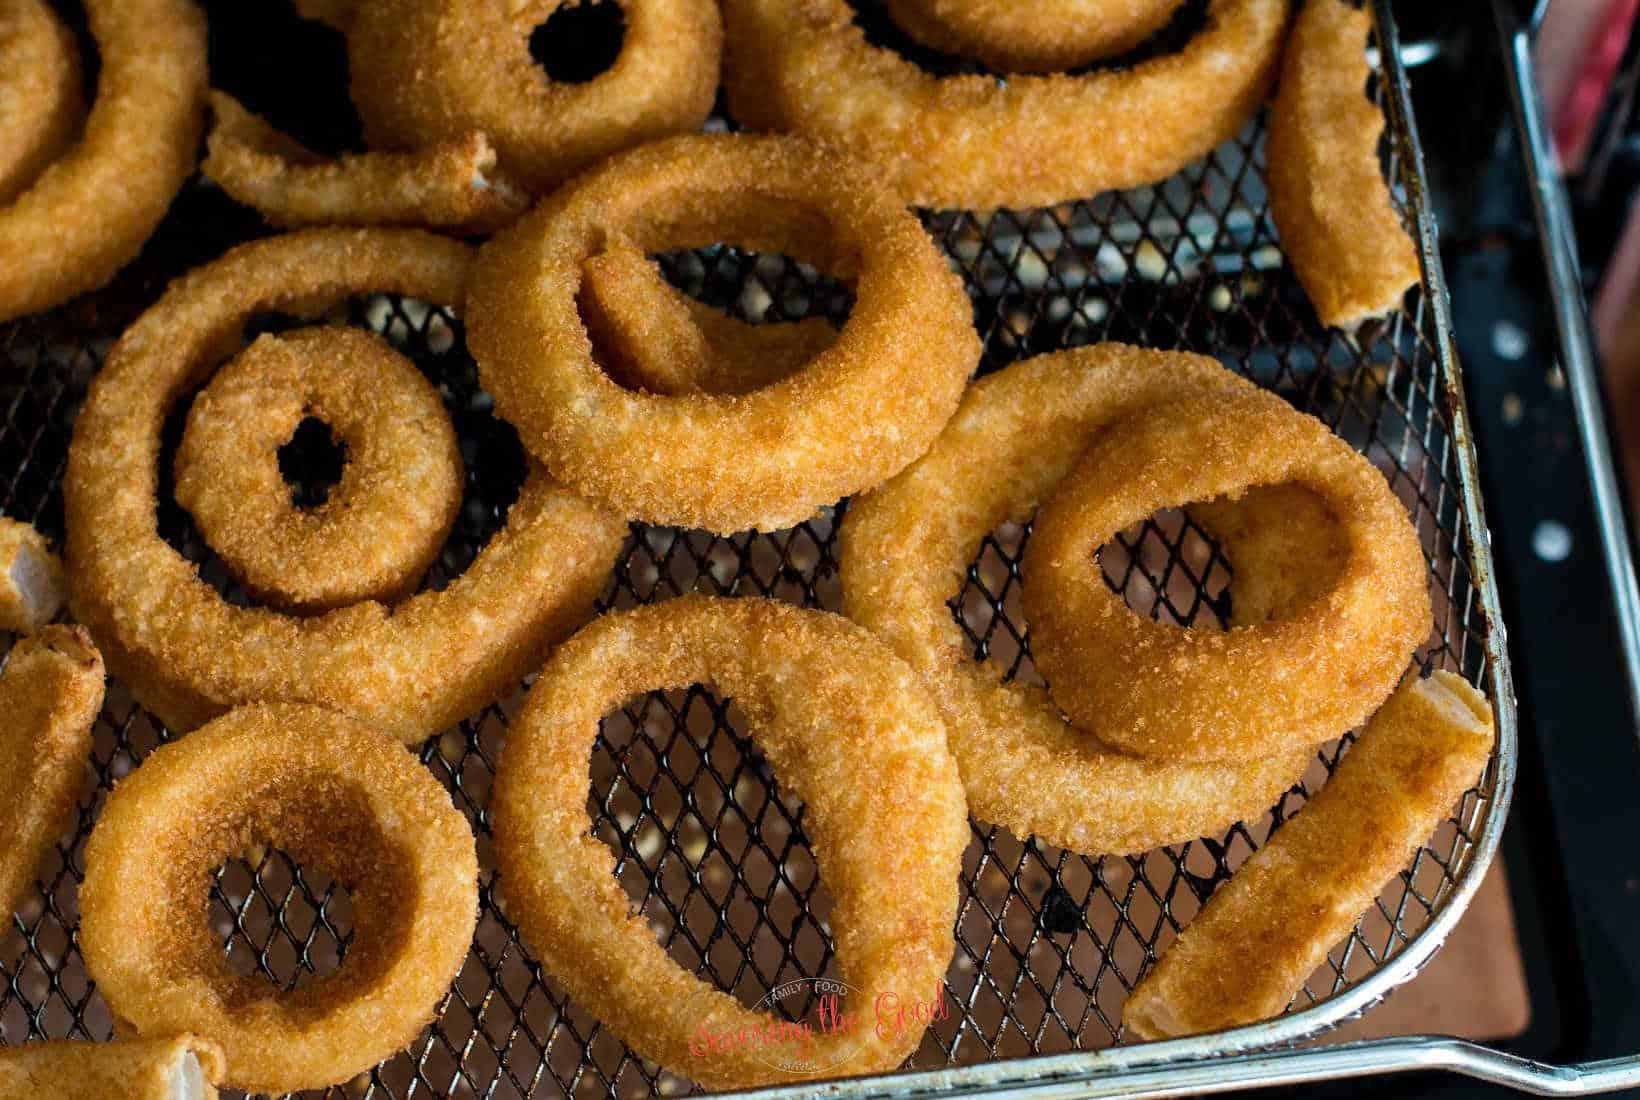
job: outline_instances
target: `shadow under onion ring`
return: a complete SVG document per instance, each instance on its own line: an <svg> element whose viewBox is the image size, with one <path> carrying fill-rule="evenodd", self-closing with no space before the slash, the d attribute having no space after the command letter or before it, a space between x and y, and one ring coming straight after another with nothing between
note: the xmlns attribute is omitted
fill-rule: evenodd
<svg viewBox="0 0 1640 1100"><path fill-rule="evenodd" d="M156 520L161 435L170 407L240 345L245 320L263 310L309 312L358 293L391 292L459 307L465 292L472 250L457 242L413 230L307 230L246 244L175 281L113 347L76 421L64 483L71 607L101 646L111 669L172 730L190 730L242 702L279 699L323 704L414 742L447 727L512 689L543 660L547 647L585 621L628 531L621 517L559 486L541 467L533 465L502 527L468 568L441 591L423 591L393 607L367 601L308 618L228 604L159 533Z"/></svg>
<svg viewBox="0 0 1640 1100"><path fill-rule="evenodd" d="M156 749L110 796L87 842L79 935L86 966L114 1017L144 1038L184 1032L202 1035L223 1049L226 1083L248 1091L278 1093L343 1083L402 1048L430 1021L468 952L478 916L477 861L473 834L448 793L408 750L380 731L316 706L255 703L231 712L186 737ZM323 868L349 889L355 930L340 968L286 993L257 973L234 974L208 918L210 882L217 867L259 845L277 847L308 868Z"/></svg>
<svg viewBox="0 0 1640 1100"><path fill-rule="evenodd" d="M922 459L876 490L852 501L839 530L839 558L844 612L873 631L923 676L945 714L948 734L975 817L1050 844L1089 855L1133 854L1215 833L1268 809L1300 776L1313 756L1306 750L1235 764L1148 760L1115 751L1067 722L1047 691L1036 685L1008 681L992 662L977 661L949 602L957 597L986 536L1004 522L1026 523L1098 433L1134 409L1189 393L1259 393L1256 387L1205 356L1104 344L1030 358L975 382L949 425ZM1226 553L1241 569L1261 567L1231 546Z"/></svg>
<svg viewBox="0 0 1640 1100"><path fill-rule="evenodd" d="M554 652L512 725L497 769L492 804L500 889L528 947L577 1002L640 1054L711 1089L814 1079L816 1072L855 1074L893 1070L919 1045L921 1026L877 1032L870 1015L883 994L925 1003L935 996L951 958L961 860L970 835L962 789L936 704L913 671L862 628L836 615L763 599L686 596L597 619ZM668 957L615 878L611 850L588 831L588 752L602 716L636 693L709 682L739 707L782 786L804 800L803 825L834 903L829 919L847 1010L863 1016L854 1029L821 1034L803 1048L814 1068L786 1066L754 1045L701 1051L702 1036L757 1028L770 1020L686 971Z"/></svg>

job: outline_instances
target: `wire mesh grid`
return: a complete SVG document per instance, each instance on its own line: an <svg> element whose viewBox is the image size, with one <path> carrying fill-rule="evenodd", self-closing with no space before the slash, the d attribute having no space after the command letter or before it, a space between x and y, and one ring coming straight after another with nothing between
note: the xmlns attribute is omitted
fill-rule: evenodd
<svg viewBox="0 0 1640 1100"><path fill-rule="evenodd" d="M1262 185L1262 119L1236 139L1162 184L1041 211L924 215L926 226L967 282L990 370L1043 351L1109 339L1208 352L1323 419L1382 468L1414 519L1429 563L1436 629L1415 659L1484 682L1490 626L1480 607L1446 387L1425 290L1414 290L1401 311L1354 340L1320 327L1280 255ZM638 698L605 719L592 752L591 814L594 833L616 849L618 877L675 962L751 1005L783 982L834 974L827 892L804 833L802 807L783 794L731 702L702 686ZM923 1068L1120 1043L1120 1002L1209 894L1301 804L1346 748L1348 737L1321 750L1309 774L1264 817L1206 839L1133 857L1084 858L976 821L964 863L954 957L947 978L951 1017L932 1026L909 1065ZM541 973L507 917L488 851L487 799L501 742L521 692L423 744L419 754L473 823L481 851L481 917L471 952L432 1024L408 1049L355 1081L310 1095L374 1097L673 1094L690 1084L631 1053ZM0 1043L45 1037L110 1038L114 1021L87 978L75 941L84 842L110 786L171 736L115 682L97 727L90 786L75 823L0 939ZM61 537L60 482L75 409L112 338L137 307L104 299L0 328L0 508ZM834 531L844 504L788 531L730 536L634 526L600 607L632 606L690 591L770 596L824 609L839 606ZM461 436L468 480L462 515L427 583L445 584L501 524L524 467L515 435L491 415L455 316L438 305L375 296L330 319L382 331L436 382ZM231 967L289 989L335 970L353 936L346 886L269 848L245 853L218 872L208 910ZM1476 832L1498 795L1496 764L1306 985L1293 1008L1324 1002L1386 966L1441 909L1469 868ZM1183 625L1223 625L1235 594L1228 561L1187 514L1167 514L1127 532L1101 555L1109 582L1138 610ZM661 257L668 278L690 293L755 322L848 315L848 290L787 259L720 247ZM988 537L952 607L979 659L1001 661L1014 677L1035 677L1018 597L1027 525L1001 528ZM231 599L245 599L168 493L168 467L187 401L181 402L163 459L161 532ZM322 443L290 447L287 470L300 488L335 461ZM1390 142L1389 173L1404 201L1404 163ZM795 1018L810 1006L800 997L779 1006ZM268 316L257 326L280 329L293 320Z"/></svg>

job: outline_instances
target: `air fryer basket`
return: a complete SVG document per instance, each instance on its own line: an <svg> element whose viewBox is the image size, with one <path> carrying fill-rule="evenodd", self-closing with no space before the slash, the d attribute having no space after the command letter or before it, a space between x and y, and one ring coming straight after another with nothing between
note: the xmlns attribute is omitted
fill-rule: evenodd
<svg viewBox="0 0 1640 1100"><path fill-rule="evenodd" d="M1435 627L1414 663L1456 671L1487 692L1499 710L1499 751L1483 778L1276 1022L1130 1053L1171 1050L1175 1062L1298 1040L1365 1009L1424 962L1462 911L1496 847L1513 771L1513 709L1467 429L1403 76L1390 51L1373 91L1386 108L1389 175L1421 247L1426 277L1397 313L1353 339L1321 327L1283 260L1266 208L1262 122L1162 184L1034 212L925 213L925 225L967 282L990 371L1036 353L1109 339L1210 353L1325 421L1382 469L1414 521L1428 558ZM1022 1058L1120 1045L1120 1002L1215 887L1306 799L1347 747L1348 738L1321 751L1308 777L1263 818L1188 844L1129 858L1085 858L973 821L948 986L952 1015L929 1030L908 1069L975 1068L896 1082L896 1087L989 1086L1078 1072L1093 1062ZM607 718L593 751L589 805L596 834L616 848L619 877L677 963L751 1004L783 982L834 973L825 891L795 801L783 795L732 704L699 687L640 698ZM516 695L425 742L420 753L480 835L482 910L474 947L433 1023L409 1048L353 1082L312 1096L423 1097L684 1093L689 1083L633 1055L541 972L505 915L488 852L487 795ZM88 981L74 937L85 840L110 787L171 736L115 682L96 730L95 789L0 944L0 1042L112 1035L110 1013ZM0 508L61 537L60 480L76 407L130 307L82 303L0 328ZM771 596L821 608L839 606L834 533L844 505L790 530L728 537L635 525L601 605L627 607L689 592ZM523 471L520 448L479 389L458 318L440 306L380 296L355 300L337 321L382 331L439 385L462 439L469 480L461 519L429 584L458 573L500 524ZM212 891L211 917L233 965L288 988L334 969L352 935L345 888L271 849L225 865ZM1230 568L1211 539L1181 515L1147 521L1104 555L1108 577L1135 608L1183 624L1224 621ZM788 260L721 247L662 257L668 276L689 292L756 322L847 313L847 290ZM1018 600L1019 560L1029 527L993 532L953 607L981 659L1003 661L1015 676L1034 676ZM179 506L163 502L161 531L233 599L240 595ZM293 448L292 478L323 481L324 447ZM849 1093L888 1087L880 1078L838 1086ZM1378 6L1382 39L1394 41L1384 6Z"/></svg>

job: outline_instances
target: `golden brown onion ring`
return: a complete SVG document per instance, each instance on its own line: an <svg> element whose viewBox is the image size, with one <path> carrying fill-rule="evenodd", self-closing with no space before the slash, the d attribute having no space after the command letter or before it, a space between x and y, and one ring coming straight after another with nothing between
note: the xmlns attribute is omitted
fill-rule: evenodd
<svg viewBox="0 0 1640 1100"><path fill-rule="evenodd" d="M1015 0L885 0L885 6L896 25L918 42L938 50L977 60L1002 73L1048 73L1072 69L1128 51L1167 25L1184 0L1039 0L1025 5Z"/></svg>
<svg viewBox="0 0 1640 1100"><path fill-rule="evenodd" d="M66 599L66 583L61 561L49 548L44 537L31 525L6 517L0 517L0 630L29 634L40 629L57 616Z"/></svg>
<svg viewBox="0 0 1640 1100"><path fill-rule="evenodd" d="M51 1041L0 1048L0 1095L11 1097L53 1097L65 1100L216 1100L224 1064L221 1052L214 1044L193 1035L117 1042Z"/></svg>
<svg viewBox="0 0 1640 1100"><path fill-rule="evenodd" d="M99 642L114 672L172 729L191 729L241 702L287 698L329 706L413 741L442 729L508 691L542 660L546 647L583 621L625 537L621 518L561 488L536 466L508 511L508 521L462 575L441 591L424 591L392 608L369 601L307 619L226 603L156 531L156 499L162 428L171 405L237 347L245 319L261 311L315 307L361 292L391 292L459 306L464 294L472 251L456 242L412 230L307 230L241 246L176 281L113 347L78 416L64 484L72 607Z"/></svg>
<svg viewBox="0 0 1640 1100"><path fill-rule="evenodd" d="M530 53L531 31L570 0L357 0L345 18L354 99L372 147L414 149L482 130L497 147L503 169L539 195L616 152L661 137L698 128L712 108L718 81L723 26L714 0L621 0L625 25L620 54L610 68L585 83L553 82Z"/></svg>
<svg viewBox="0 0 1640 1100"><path fill-rule="evenodd" d="M1133 412L1096 439L1039 510L1023 562L1023 604L1032 631L1033 653L1057 703L1078 727L1118 749L1166 760L1247 760L1314 747L1360 724L1391 694L1432 623L1426 565L1417 532L1380 471L1318 420L1298 412L1271 394L1186 396ZM1165 509L1239 494L1250 486L1294 482L1313 490L1339 520L1346 549L1333 584L1286 615L1226 632L1184 630L1137 613L1105 581L1095 552L1123 530Z"/></svg>
<svg viewBox="0 0 1640 1100"><path fill-rule="evenodd" d="M333 327L262 337L219 371L193 401L175 461L175 495L229 571L258 599L292 611L315 612L372 599L390 603L415 591L427 569L439 555L460 508L464 481L458 440L438 392L413 364L373 332ZM321 505L298 509L279 465L279 451L307 416L323 421L346 450L342 476Z"/></svg>
<svg viewBox="0 0 1640 1100"><path fill-rule="evenodd" d="M225 1055L224 1081L246 1091L277 1093L344 1083L404 1046L429 1022L467 954L477 919L477 862L473 834L448 793L406 749L378 730L316 706L253 703L153 752L110 796L87 844L79 936L87 968L113 1015L143 1037L192 1031L217 1043ZM207 914L214 871L255 846L277 847L309 870L322 868L348 888L355 932L340 968L286 993L258 974L235 974Z"/></svg>
<svg viewBox="0 0 1640 1100"><path fill-rule="evenodd" d="M70 822L79 796L85 788L92 745L92 728L105 696L104 663L86 631L77 626L53 625L15 643L0 674L0 837L0 911L9 916L25 895L46 854Z"/></svg>
<svg viewBox="0 0 1640 1100"><path fill-rule="evenodd" d="M206 36L203 16L190 0L85 0L85 9L98 49L99 63L96 98L77 143L41 173L26 190L0 212L0 321L42 310L104 285L140 250L194 166L203 118L206 83Z"/></svg>
<svg viewBox="0 0 1640 1100"><path fill-rule="evenodd" d="M682 136L625 153L577 180L483 247L474 276L467 329L484 384L532 452L566 483L643 522L703 528L722 533L791 526L844 496L879 483L922 453L953 411L981 350L965 292L922 228L866 167L830 151L785 137L735 134ZM612 235L624 235L643 252L726 241L763 251L786 251L856 285L856 304L834 343L793 375L749 394L660 396L625 390L599 367L576 303L584 264Z"/></svg>
<svg viewBox="0 0 1640 1100"><path fill-rule="evenodd" d="M656 265L626 239L617 237L585 262L578 306L595 352L606 371L623 386L668 396L690 393L747 394L786 377L836 342L837 330L821 317L791 322L749 324L682 293L665 281Z"/></svg>
<svg viewBox="0 0 1640 1100"><path fill-rule="evenodd" d="M1364 48L1373 17L1367 11L1340 0L1307 0L1298 18L1282 64L1280 83L1269 116L1266 175L1271 215L1276 224L1281 245L1323 323L1346 329L1398 308L1407 289L1420 280L1420 267L1416 251L1390 198L1377 151L1385 123L1379 108L1364 95L1370 71Z"/></svg>
<svg viewBox="0 0 1640 1100"><path fill-rule="evenodd" d="M214 121L201 171L237 200L255 208L272 225L288 228L324 224L421 226L487 234L514 220L529 205L528 194L496 170L496 154L483 134L474 130L406 153L375 152L346 154L332 161L314 154L223 93L210 94Z"/></svg>
<svg viewBox="0 0 1640 1100"><path fill-rule="evenodd" d="M1383 888L1443 820L1484 769L1495 741L1491 708L1483 695L1451 672L1437 671L1427 680L1411 679L1379 711L1317 795L1221 886L1127 999L1122 1022L1137 1037L1155 1039L1219 1030L1278 1016Z"/></svg>
<svg viewBox="0 0 1640 1100"><path fill-rule="evenodd" d="M1241 497L1191 504L1185 511L1217 540L1234 574L1228 620L1231 626L1248 626L1290 616L1334 585L1348 549L1337 518L1320 497L1300 484L1288 484L1250 487Z"/></svg>
<svg viewBox="0 0 1640 1100"><path fill-rule="evenodd" d="M0 0L0 88L0 205L8 203L29 186L72 140L83 119L84 107L78 49L73 36L43 0Z"/></svg>
<svg viewBox="0 0 1640 1100"><path fill-rule="evenodd" d="M1237 765L1144 760L1112 751L1067 723L1045 690L1005 679L995 664L977 660L951 609L985 537L1005 522L1025 523L1099 432L1129 411L1188 392L1256 392L1251 385L1207 357L1106 344L1032 358L974 382L953 420L924 457L884 486L852 502L839 531L844 612L879 635L923 676L944 710L949 739L975 816L1054 845L1090 854L1133 853L1222 831L1227 825L1265 811L1299 777L1311 756L1305 752Z"/></svg>
<svg viewBox="0 0 1640 1100"><path fill-rule="evenodd" d="M836 615L765 600L687 597L600 617L555 652L510 729L493 790L495 850L509 914L546 970L565 985L577 1002L638 1052L711 1089L812 1078L759 1056L758 1047L695 1053L699 1036L757 1027L765 1018L671 962L616 880L610 849L588 831L588 751L601 717L637 692L709 682L741 708L781 784L805 800L803 822L834 904L830 917L840 978L850 989L843 1008L870 1019L880 995L927 1001L936 994L951 957L961 857L969 836L963 792L936 704L913 672L866 631ZM806 1058L836 1074L893 1070L916 1048L922 1035L916 1026L881 1035L868 1021L850 1032L816 1035Z"/></svg>
<svg viewBox="0 0 1640 1100"><path fill-rule="evenodd" d="M934 77L891 51L868 44L847 0L724 0L727 47L725 78L729 107L737 121L755 128L788 131L824 140L884 166L901 198L918 206L979 209L1047 205L1160 180L1234 135L1262 102L1274 75L1288 12L1288 0L1210 0L1207 25L1180 51L1121 69L1075 75L1023 76L1002 81L983 75Z"/></svg>

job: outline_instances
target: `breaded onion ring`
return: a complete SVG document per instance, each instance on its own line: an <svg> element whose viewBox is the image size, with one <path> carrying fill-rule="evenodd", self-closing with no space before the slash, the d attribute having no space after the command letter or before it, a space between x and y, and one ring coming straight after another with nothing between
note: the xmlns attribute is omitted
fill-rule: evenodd
<svg viewBox="0 0 1640 1100"><path fill-rule="evenodd" d="M984 75L935 77L892 51L868 44L847 0L724 0L727 47L725 78L730 110L742 124L821 138L884 166L903 200L920 206L980 209L1047 205L1162 179L1234 135L1262 102L1274 74L1288 11L1288 0L1210 0L1207 26L1180 51L1125 68L1076 75L1024 76L1003 81Z"/></svg>
<svg viewBox="0 0 1640 1100"><path fill-rule="evenodd" d="M237 200L255 208L271 224L284 227L327 224L424 226L487 234L514 220L529 204L528 195L495 169L496 154L484 135L476 130L406 153L373 152L344 155L332 161L314 154L221 92L210 94L214 118L201 171Z"/></svg>
<svg viewBox="0 0 1640 1100"><path fill-rule="evenodd" d="M749 324L684 294L667 284L656 265L627 240L618 237L585 261L578 305L595 353L607 373L625 387L668 396L690 393L747 394L786 377L836 342L837 330L821 317L792 322Z"/></svg>
<svg viewBox="0 0 1640 1100"><path fill-rule="evenodd" d="M258 599L287 609L314 612L372 599L392 602L414 591L442 548L460 508L464 482L458 439L437 391L414 365L377 335L356 329L332 328L262 336L217 373L193 401L175 461L175 495L229 571ZM279 466L278 451L310 415L325 423L346 450L342 476L323 503L311 509L297 508Z"/></svg>
<svg viewBox="0 0 1640 1100"><path fill-rule="evenodd" d="M15 643L0 674L0 838L0 913L11 915L29 887L44 858L72 818L78 798L86 786L88 761L92 751L92 726L102 706L105 688L104 663L86 631L77 626L53 625Z"/></svg>
<svg viewBox="0 0 1640 1100"><path fill-rule="evenodd" d="M43 0L0 0L0 88L0 205L15 199L70 143L83 119L84 107L78 49L73 36Z"/></svg>
<svg viewBox="0 0 1640 1100"><path fill-rule="evenodd" d="M467 954L477 920L477 862L473 834L446 790L403 747L375 729L315 706L256 703L236 710L178 741L160 747L112 793L87 843L79 938L87 967L114 1016L145 1037L192 1031L219 1044L226 1058L224 1081L248 1091L278 1093L341 1083L390 1056L430 1021ZM213 871L261 844L280 848L300 864L328 871L350 891L355 932L339 969L287 993L255 974L234 974L207 917Z"/></svg>
<svg viewBox="0 0 1640 1100"><path fill-rule="evenodd" d="M1225 1029L1279 1015L1378 894L1451 811L1484 769L1495 741L1491 707L1483 695L1451 672L1437 671L1427 680L1412 679L1398 690L1373 719L1321 790L1230 877L1212 896L1148 975L1142 978L1123 1006L1123 1024L1132 1035L1154 1039Z"/></svg>
<svg viewBox="0 0 1640 1100"><path fill-rule="evenodd" d="M554 83L530 54L530 33L568 0L357 0L345 18L353 97L365 125L366 140L375 148L417 148L482 130L496 146L504 169L539 195L612 154L647 141L698 128L711 111L716 92L722 46L722 23L714 0L620 0L625 23L620 53L610 68L585 83Z"/></svg>
<svg viewBox="0 0 1640 1100"><path fill-rule="evenodd" d="M54 1041L0 1048L0 1095L11 1097L51 1097L60 1100L216 1100L224 1064L221 1051L211 1042L192 1035L117 1042Z"/></svg>
<svg viewBox="0 0 1640 1100"><path fill-rule="evenodd" d="M1270 210L1284 250L1323 324L1348 329L1398 308L1406 291L1420 280L1419 258L1390 197L1377 153L1385 119L1364 93L1370 70L1364 48L1373 17L1343 0L1306 0L1286 49L1279 84L1269 116L1266 177Z"/></svg>
<svg viewBox="0 0 1640 1100"><path fill-rule="evenodd" d="M0 630L29 634L42 628L57 615L66 600L66 582L61 561L49 548L44 537L32 525L7 517L0 517Z"/></svg>
<svg viewBox="0 0 1640 1100"><path fill-rule="evenodd" d="M1168 24L1184 0L1039 0L1025 5L1015 0L885 0L885 6L895 24L918 42L938 50L977 60L1002 73L1047 73L1070 69L1126 52Z"/></svg>
<svg viewBox="0 0 1640 1100"><path fill-rule="evenodd" d="M962 854L969 837L963 792L936 704L912 671L864 630L838 616L767 600L685 597L600 617L555 652L509 731L492 794L496 857L508 914L537 958L582 1006L640 1054L711 1089L810 1078L764 1061L754 1048L692 1052L697 1036L757 1027L765 1018L671 962L616 880L610 850L588 831L588 750L603 715L637 692L709 682L741 708L782 785L805 800L804 822L834 904L829 918L848 1010L869 1015L879 995L924 999L934 996L950 961ZM812 1060L847 1074L893 1070L916 1048L922 1036L915 1026L888 1035L864 1024L850 1031L815 1035Z"/></svg>
<svg viewBox="0 0 1640 1100"><path fill-rule="evenodd" d="M1251 487L1237 499L1222 499L1189 505L1187 513L1217 540L1234 574L1228 619L1231 626L1246 626L1291 616L1335 584L1348 548L1337 517L1315 493L1296 483Z"/></svg>
<svg viewBox="0 0 1640 1100"><path fill-rule="evenodd" d="M174 282L159 302L133 324L112 349L77 418L64 483L72 606L138 699L175 730L193 728L241 702L287 698L330 706L412 741L444 728L514 687L541 659L547 646L583 621L625 537L620 517L560 488L539 466L532 469L500 530L463 574L441 591L424 591L392 608L369 601L307 619L227 603L158 534L155 515L161 435L169 407L236 345L246 318L260 311L327 304L354 292L393 292L458 306L462 300L472 252L458 243L413 230L308 230L248 244Z"/></svg>
<svg viewBox="0 0 1640 1100"><path fill-rule="evenodd" d="M1023 608L1032 630L1033 654L1058 704L1078 727L1119 749L1165 760L1245 760L1314 747L1360 724L1391 694L1432 623L1426 564L1416 530L1380 471L1323 424L1268 394L1189 396L1134 412L1096 438L1040 509L1023 561ZM1333 583L1287 615L1227 631L1180 629L1137 613L1105 582L1095 552L1123 530L1164 509L1239 494L1250 486L1290 483L1305 485L1323 500L1340 525L1346 549Z"/></svg>
<svg viewBox="0 0 1640 1100"><path fill-rule="evenodd" d="M915 218L888 193L870 170L834 153L782 136L687 135L631 151L581 177L482 248L469 303L469 338L484 384L532 452L566 483L644 522L702 528L722 533L791 526L844 496L875 485L921 455L954 409L981 350L964 290ZM672 397L625 390L599 367L576 303L584 265L615 234L646 251L731 240L756 250L791 252L857 285L855 307L833 344L791 376L743 396L690 393Z"/></svg>
<svg viewBox="0 0 1640 1100"><path fill-rule="evenodd" d="M844 612L873 631L924 677L940 704L975 816L1060 847L1091 854L1133 853L1218 832L1236 821L1262 813L1300 776L1310 758L1307 752L1236 765L1144 760L1112 751L1068 724L1042 688L1005 680L996 665L976 660L950 608L986 536L1002 522L1026 522L1100 430L1135 408L1197 390L1223 395L1253 391L1252 385L1205 356L1104 344L1029 359L975 382L946 430L922 459L885 485L851 503L839 533Z"/></svg>
<svg viewBox="0 0 1640 1100"><path fill-rule="evenodd" d="M203 16L190 0L84 0L99 57L97 94L78 142L40 174L10 205L0 209L0 321L51 307L107 283L121 266L136 256L194 166L202 122L206 87L206 36Z"/></svg>

